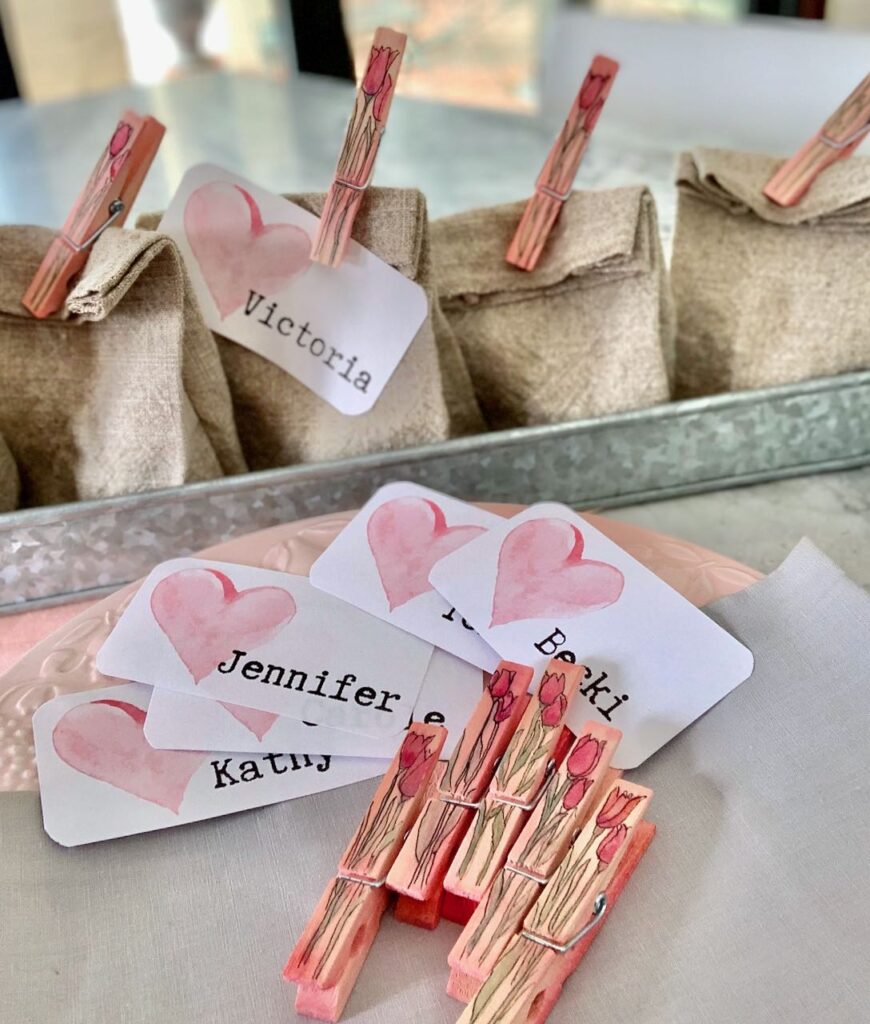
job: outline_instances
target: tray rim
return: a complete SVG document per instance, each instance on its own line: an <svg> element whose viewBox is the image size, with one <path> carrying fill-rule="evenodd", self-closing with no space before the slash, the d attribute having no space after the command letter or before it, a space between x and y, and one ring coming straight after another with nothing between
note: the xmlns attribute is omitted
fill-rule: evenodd
<svg viewBox="0 0 870 1024"><path fill-rule="evenodd" d="M361 505L377 487L403 478L470 501L555 500L588 512L870 465L870 370L768 388L681 400L649 408L568 423L479 434L433 444L318 463L298 464L147 492L20 510L0 515L0 616L103 595L141 576L160 561L214 545L247 532ZM123 552L109 560L108 550Z"/></svg>
<svg viewBox="0 0 870 1024"><path fill-rule="evenodd" d="M12 529L86 518L93 514L121 510L133 506L145 508L177 498L219 496L317 476L326 480L354 470L381 469L408 462L426 463L481 448L500 450L535 442L629 427L643 421L677 420L700 413L722 411L748 404L762 405L769 401L870 386L870 370L784 385L677 400L651 407L559 424L516 428L487 432L434 443L340 459L259 470L171 487L116 496L21 509L0 514L0 536ZM619 495L602 507L611 507L718 489L718 483L735 486L815 472L858 467L870 462L870 437L866 453L701 480Z"/></svg>

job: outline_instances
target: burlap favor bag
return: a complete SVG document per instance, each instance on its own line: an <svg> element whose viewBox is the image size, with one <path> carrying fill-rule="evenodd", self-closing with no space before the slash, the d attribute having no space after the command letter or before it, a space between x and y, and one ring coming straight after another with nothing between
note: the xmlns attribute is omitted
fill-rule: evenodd
<svg viewBox="0 0 870 1024"><path fill-rule="evenodd" d="M523 209L522 202L472 211L432 222L433 255L442 308L462 347L483 413L491 428L557 423L656 404L669 400L673 345L673 319L653 200L645 188L624 188L598 192L574 192L566 202L535 271L525 272L506 264L504 256Z"/></svg>
<svg viewBox="0 0 870 1024"><path fill-rule="evenodd" d="M85 269L59 317L35 321L19 302L53 234L36 227L0 227L0 428L17 463L22 480L22 505L37 505L109 496L170 486L246 470L235 428L228 389L216 346L193 299L179 253L172 241L143 232L109 229L95 244Z"/></svg>
<svg viewBox="0 0 870 1024"><path fill-rule="evenodd" d="M354 225L353 238L427 291L431 311L372 410L360 416L344 416L277 365L254 352L219 335L220 352L231 389L242 446L252 470L299 463L329 460L429 443L479 430L484 427L459 347L439 309L432 282L425 199L418 190L371 188ZM287 195L288 199L318 216L325 200L322 194ZM156 229L160 219L159 213L139 218L138 227Z"/></svg>
<svg viewBox="0 0 870 1024"><path fill-rule="evenodd" d="M680 155L677 180L679 195L671 274L678 308L677 394L687 396L761 387L870 368L870 159L854 158L836 163L821 174L798 205L784 209L766 200L761 190L782 161L769 156L711 149L700 149Z"/></svg>
<svg viewBox="0 0 870 1024"><path fill-rule="evenodd" d="M20 481L16 463L4 439L0 435L0 512L10 511L17 507L20 495Z"/></svg>

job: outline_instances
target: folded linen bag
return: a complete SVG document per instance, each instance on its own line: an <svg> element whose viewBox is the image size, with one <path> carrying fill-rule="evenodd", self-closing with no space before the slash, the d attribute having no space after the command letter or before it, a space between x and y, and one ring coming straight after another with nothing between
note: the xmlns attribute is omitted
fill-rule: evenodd
<svg viewBox="0 0 870 1024"><path fill-rule="evenodd" d="M17 507L20 495L20 481L16 463L4 439L0 435L0 512L11 511Z"/></svg>
<svg viewBox="0 0 870 1024"><path fill-rule="evenodd" d="M171 486L245 471L246 467L235 429L229 393L216 346L199 313L178 250L170 240L142 232L108 229L95 243L86 266L60 314L47 320L34 320L19 303L52 237L52 232L38 227L0 227L0 429L17 463L22 481L22 505L37 505L110 496Z"/></svg>
<svg viewBox="0 0 870 1024"><path fill-rule="evenodd" d="M435 221L432 226L433 258L442 307L462 347L483 413L490 428L556 423L653 405L668 400L673 359L673 314L652 195L643 187L574 193L568 198L536 269L528 273L506 264L504 256L524 207L522 202L476 210Z"/></svg>
<svg viewBox="0 0 870 1024"><path fill-rule="evenodd" d="M866 316L870 299L870 158L853 158L833 164L814 183L798 206L782 208L766 200L761 190L782 161L765 155L702 148L680 155L677 178L679 194L671 274L678 308L677 395L686 396L755 388L870 368L870 322Z"/></svg>
<svg viewBox="0 0 870 1024"><path fill-rule="evenodd" d="M359 416L344 416L277 365L250 350L216 334L233 399L242 446L252 470L300 463L336 459L434 442L480 430L484 427L459 347L440 310L432 282L425 198L417 189L370 188L354 226L354 239L426 290L431 311L372 410ZM317 216L322 211L325 195L308 193L285 197ZM136 226L156 230L161 214L141 216Z"/></svg>

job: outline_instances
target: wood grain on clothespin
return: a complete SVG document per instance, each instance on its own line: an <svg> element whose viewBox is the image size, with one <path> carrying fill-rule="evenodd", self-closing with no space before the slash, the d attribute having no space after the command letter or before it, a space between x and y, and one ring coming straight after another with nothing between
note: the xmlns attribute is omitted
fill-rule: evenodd
<svg viewBox="0 0 870 1024"><path fill-rule="evenodd" d="M413 722L338 866L337 874L328 886L284 968L284 979L298 983L296 1011L326 1021L337 1021L372 945L389 898L384 881L406 834L420 810L447 734L445 728Z"/></svg>
<svg viewBox="0 0 870 1024"><path fill-rule="evenodd" d="M595 805L604 786L608 790L619 774L608 769L621 736L620 731L594 722L586 722L581 731L581 735L548 783L543 797L529 818L509 854L504 868L499 872L454 946L448 958L452 971L469 975L469 984L476 980L478 986L488 977L511 938L520 930L524 918L542 892L543 887L567 853L573 839Z"/></svg>
<svg viewBox="0 0 870 1024"><path fill-rule="evenodd" d="M446 875L444 885L449 892L479 902L495 876L504 864L509 851L542 794L544 785L567 751L567 746L563 740L563 728L568 709L577 696L585 668L553 658L544 674L536 694L529 703L500 763L471 827L467 832ZM566 732L567 741L572 742L570 734Z"/></svg>
<svg viewBox="0 0 870 1024"><path fill-rule="evenodd" d="M821 172L836 161L846 158L858 147L870 130L870 75L869 73L812 138L771 177L762 193L771 201L785 207L797 204Z"/></svg>
<svg viewBox="0 0 870 1024"><path fill-rule="evenodd" d="M628 852L653 794L649 789L619 780L604 796L524 919L521 933L512 938L490 975L459 1018L459 1024L540 1024L553 1004L572 964L577 961L576 948L593 935L608 907L603 897Z"/></svg>
<svg viewBox="0 0 870 1024"><path fill-rule="evenodd" d="M376 30L365 73L357 91L353 112L347 128L335 173L322 210L318 232L313 245L311 259L327 266L336 266L341 263L359 210L372 175L375 161L390 109L407 39L404 34L382 27Z"/></svg>
<svg viewBox="0 0 870 1024"><path fill-rule="evenodd" d="M506 261L522 270L531 271L537 264L549 235L572 188L574 179L619 67L618 62L598 54L594 59L557 138L536 181L535 192L527 204L506 254Z"/></svg>

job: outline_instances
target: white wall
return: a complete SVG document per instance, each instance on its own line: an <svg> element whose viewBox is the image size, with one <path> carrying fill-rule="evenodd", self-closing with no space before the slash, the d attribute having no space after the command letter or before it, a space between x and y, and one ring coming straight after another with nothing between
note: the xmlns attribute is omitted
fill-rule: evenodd
<svg viewBox="0 0 870 1024"><path fill-rule="evenodd" d="M674 145L707 144L784 153L793 151L814 132L870 70L870 33L837 31L822 23L760 17L731 25L604 18L581 10L560 10L547 28L541 67L541 89L543 110L552 117L564 115L594 54L601 52L621 62L621 68L600 126Z"/></svg>

